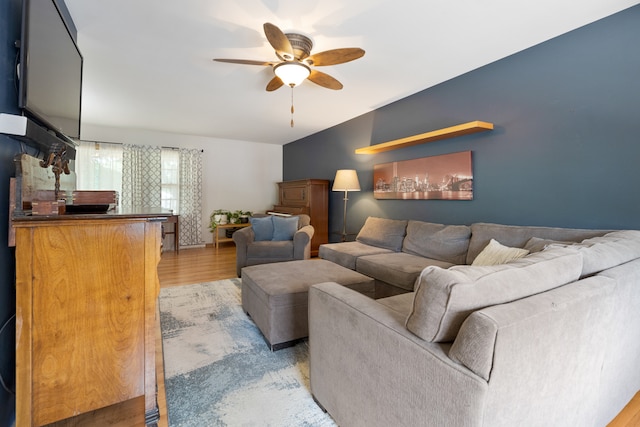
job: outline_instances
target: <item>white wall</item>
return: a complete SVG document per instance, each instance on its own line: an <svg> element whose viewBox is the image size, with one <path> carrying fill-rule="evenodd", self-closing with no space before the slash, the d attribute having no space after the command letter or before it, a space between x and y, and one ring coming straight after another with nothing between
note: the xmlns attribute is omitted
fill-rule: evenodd
<svg viewBox="0 0 640 427"><path fill-rule="evenodd" d="M185 148L203 149L203 229L202 236L205 243L212 243L212 235L208 228L210 214L214 209L241 210L257 212L263 212L270 209L278 200L276 183L282 181L282 146L270 144L212 138L190 135L172 134L145 130L117 128L83 124L82 133L83 140Z"/></svg>

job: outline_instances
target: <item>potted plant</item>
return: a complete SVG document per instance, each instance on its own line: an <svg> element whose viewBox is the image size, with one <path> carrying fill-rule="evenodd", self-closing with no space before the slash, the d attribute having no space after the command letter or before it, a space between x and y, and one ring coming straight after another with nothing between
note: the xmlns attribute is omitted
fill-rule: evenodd
<svg viewBox="0 0 640 427"><path fill-rule="evenodd" d="M252 216L252 212L250 211L245 211L241 213L239 219L240 217L240 223L248 223L249 221L249 217Z"/></svg>
<svg viewBox="0 0 640 427"><path fill-rule="evenodd" d="M210 223L209 227L212 233L217 229L218 224L227 224L230 212L220 209L216 209L210 216Z"/></svg>
<svg viewBox="0 0 640 427"><path fill-rule="evenodd" d="M243 213L241 210L236 210L236 211L228 213L228 217L230 225L231 224L237 224L241 223L241 218L240 218ZM240 227L236 228L230 228L225 230L225 235L227 238L231 238L234 232L238 230Z"/></svg>
<svg viewBox="0 0 640 427"><path fill-rule="evenodd" d="M234 224L239 223L240 221L240 216L242 213L242 211L240 210L236 210L236 211L229 213L229 223Z"/></svg>

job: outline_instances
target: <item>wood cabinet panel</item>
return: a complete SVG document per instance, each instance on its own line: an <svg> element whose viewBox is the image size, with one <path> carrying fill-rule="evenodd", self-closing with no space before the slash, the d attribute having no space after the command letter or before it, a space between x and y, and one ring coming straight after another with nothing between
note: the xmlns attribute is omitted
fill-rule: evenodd
<svg viewBox="0 0 640 427"><path fill-rule="evenodd" d="M44 261L34 266L33 320L33 382L38 385L33 394L33 406L37 425L45 424L81 413L144 394L144 287L139 285L144 282L144 223L117 226L75 227L53 227L35 230L34 243L34 259ZM110 260L110 262L94 263L96 259ZM76 268L81 264L88 268Z"/></svg>
<svg viewBox="0 0 640 427"><path fill-rule="evenodd" d="M305 182L305 184L281 185L280 188L280 204L284 206L288 206L292 207L296 206L303 207L307 207L309 203L308 194L309 189Z"/></svg>
<svg viewBox="0 0 640 427"><path fill-rule="evenodd" d="M155 371L155 310L158 293L157 265L160 260L161 223L137 219L129 220L102 220L17 222L16 247L17 278L16 282L17 312L16 400L17 426L42 425L144 395L146 411L152 417L157 414Z"/></svg>

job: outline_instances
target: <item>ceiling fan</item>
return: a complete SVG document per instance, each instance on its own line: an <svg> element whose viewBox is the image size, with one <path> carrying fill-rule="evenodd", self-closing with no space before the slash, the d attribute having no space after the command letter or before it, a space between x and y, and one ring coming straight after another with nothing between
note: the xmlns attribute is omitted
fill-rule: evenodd
<svg viewBox="0 0 640 427"><path fill-rule="evenodd" d="M213 61L248 65L271 66L275 75L266 86L266 91L274 91L285 85L289 86L293 89L307 79L322 87L339 91L344 86L337 79L311 67L342 64L362 57L366 52L360 48L344 48L329 50L311 55L313 43L308 37L295 33L284 33L276 25L269 23L264 23L263 28L267 39L274 49L279 61L267 61L217 58ZM294 126L293 116L294 110L292 89L291 112L291 127Z"/></svg>
<svg viewBox="0 0 640 427"><path fill-rule="evenodd" d="M311 67L342 64L362 57L366 52L360 48L344 48L329 50L311 55L313 43L309 38L303 35L294 33L283 33L275 24L265 23L263 27L267 39L274 49L279 61L266 61L235 59L226 59L216 58L214 61L248 65L271 66L276 74L266 86L266 91L273 91L284 85L294 87L300 84L306 79L325 88L336 90L342 89L343 85L335 78Z"/></svg>

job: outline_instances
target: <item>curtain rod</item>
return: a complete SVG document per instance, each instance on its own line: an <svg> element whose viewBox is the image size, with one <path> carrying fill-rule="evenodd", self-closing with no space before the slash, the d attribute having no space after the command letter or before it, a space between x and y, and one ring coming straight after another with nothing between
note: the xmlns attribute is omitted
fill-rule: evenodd
<svg viewBox="0 0 640 427"><path fill-rule="evenodd" d="M76 141L81 142L94 143L103 144L122 145L124 144L120 142L104 141L91 140L83 139L79 139Z"/></svg>
<svg viewBox="0 0 640 427"><path fill-rule="evenodd" d="M118 142L106 141L88 140L84 139L80 139L76 141L83 142L93 143L102 144L123 145L124 145L124 143ZM181 149L178 147L162 146L159 148L177 150ZM204 148L199 151L204 152ZM135 145L137 144L133 144L131 145Z"/></svg>

